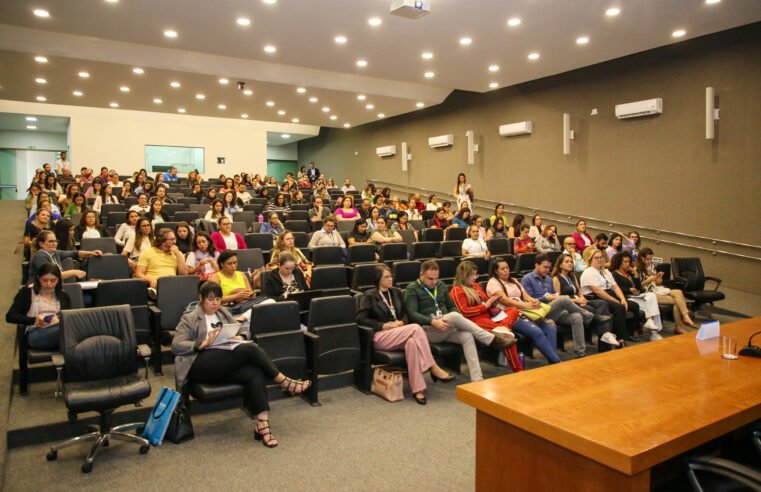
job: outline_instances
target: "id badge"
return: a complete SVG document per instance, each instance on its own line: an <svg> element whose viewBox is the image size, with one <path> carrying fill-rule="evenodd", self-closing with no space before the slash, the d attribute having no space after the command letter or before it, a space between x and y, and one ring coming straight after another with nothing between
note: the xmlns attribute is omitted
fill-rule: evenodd
<svg viewBox="0 0 761 492"><path fill-rule="evenodd" d="M435 313L435 317L439 318L443 316L443 314L441 310L439 308Z"/></svg>

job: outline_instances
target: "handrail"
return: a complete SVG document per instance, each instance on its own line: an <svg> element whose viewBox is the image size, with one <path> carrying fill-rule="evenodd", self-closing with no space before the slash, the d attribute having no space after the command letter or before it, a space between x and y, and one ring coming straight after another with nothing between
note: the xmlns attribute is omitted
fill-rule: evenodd
<svg viewBox="0 0 761 492"><path fill-rule="evenodd" d="M752 256L733 252L708 248L665 239L661 237L642 235L641 231L653 231L656 235L667 234L712 242L715 245L719 243L761 250L761 246L701 236L697 236L680 232L660 229L644 226L625 224L620 222L589 217L578 217L590 221L609 224L609 227L618 226L628 229L634 229L640 232L642 238L654 240L658 243L663 243L706 251L714 255L719 254L757 261L761 261L761 257ZM508 202L499 202L489 199L479 198L479 202L496 205L500 203L508 207L513 207L512 213L520 213L516 208L558 216L565 216L569 219L576 216L574 214L531 207ZM426 188L402 185L372 178L366 180L375 184L380 184L392 188L408 190L428 194L432 193L438 195L450 196L450 193ZM556 222L575 226L575 222L559 219L552 219Z"/></svg>

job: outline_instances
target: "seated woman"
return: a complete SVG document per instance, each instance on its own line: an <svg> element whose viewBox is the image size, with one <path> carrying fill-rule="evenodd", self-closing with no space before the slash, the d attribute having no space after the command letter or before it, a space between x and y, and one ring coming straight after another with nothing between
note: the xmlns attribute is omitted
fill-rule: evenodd
<svg viewBox="0 0 761 492"><path fill-rule="evenodd" d="M122 251L123 255L127 256L130 267L134 270L139 257L142 252L149 250L152 246L154 239L153 227L150 220L146 217L142 217L137 220L135 228L135 234L128 239Z"/></svg>
<svg viewBox="0 0 761 492"><path fill-rule="evenodd" d="M513 250L514 254L531 253L536 251L534 240L530 238L528 234L530 227L529 225L524 223L520 227L520 233L519 237L515 238Z"/></svg>
<svg viewBox="0 0 761 492"><path fill-rule="evenodd" d="M146 215L147 218L151 220L151 224L154 225L170 221L168 215L163 209L163 202L155 197L151 203L149 212Z"/></svg>
<svg viewBox="0 0 761 492"><path fill-rule="evenodd" d="M263 294L268 297L278 300L286 300L290 294L294 294L308 290L308 286L304 274L296 265L296 260L292 254L284 252L277 257L278 269L272 271L264 283L263 290Z"/></svg>
<svg viewBox="0 0 761 492"><path fill-rule="evenodd" d="M77 249L74 238L75 234L75 227L69 219L62 219L55 223L53 230L58 242L57 249L64 251L72 251Z"/></svg>
<svg viewBox="0 0 761 492"><path fill-rule="evenodd" d="M358 244L373 244L373 242L368 231L368 225L366 221L360 220L356 220L354 227L348 236L348 245L351 246Z"/></svg>
<svg viewBox="0 0 761 492"><path fill-rule="evenodd" d="M414 195L410 195L408 199L407 208L406 210L409 220L422 220L422 216L419 208L418 203Z"/></svg>
<svg viewBox="0 0 761 492"><path fill-rule="evenodd" d="M491 221L491 225L486 233L486 240L495 239L508 239L508 231L505 227L504 218L500 216L498 216Z"/></svg>
<svg viewBox="0 0 761 492"><path fill-rule="evenodd" d="M370 217L366 218L367 229L368 233L372 234L376 228L376 222L380 215L380 209L376 206L372 206L370 213Z"/></svg>
<svg viewBox="0 0 761 492"><path fill-rule="evenodd" d="M630 255L632 259L633 264L637 263L641 246L641 239L639 233L636 231L630 231L627 235L629 240L630 250Z"/></svg>
<svg viewBox="0 0 761 492"><path fill-rule="evenodd" d="M62 261L67 258L76 259L85 259L91 256L101 256L102 252L99 250L90 251L82 250L74 250L66 251L57 249L58 242L54 232L45 230L39 233L34 242L34 246L36 253L32 256L29 266L29 278L35 277L42 266L49 263L55 264L62 271L61 275L64 280L71 278L82 279L86 276L86 272L76 269L63 271Z"/></svg>
<svg viewBox="0 0 761 492"><path fill-rule="evenodd" d="M520 234L521 228L525 221L525 218L522 214L518 214L514 219L511 226L508 229L508 238L513 239L517 238Z"/></svg>
<svg viewBox="0 0 761 492"><path fill-rule="evenodd" d="M556 225L551 225L544 228L542 232L535 240L537 252L541 253L560 252L561 248L557 235Z"/></svg>
<svg viewBox="0 0 761 492"><path fill-rule="evenodd" d="M221 199L215 199L211 204L209 211L204 215L204 220L212 221L216 222L222 217L229 217L232 221L232 216L226 213L224 209L224 204Z"/></svg>
<svg viewBox="0 0 761 492"><path fill-rule="evenodd" d="M139 214L135 211L128 211L126 215L126 221L120 225L114 237L117 245L124 247L129 238L135 234L135 230Z"/></svg>
<svg viewBox="0 0 761 492"><path fill-rule="evenodd" d="M417 240L418 234L415 228L410 224L409 219L408 211L403 211L398 213L398 220L391 225L391 230L397 232L405 230L409 230L413 232L416 240Z"/></svg>
<svg viewBox="0 0 761 492"><path fill-rule="evenodd" d="M79 193L72 196L72 202L65 211L64 218L69 218L73 215L78 214L82 214L88 210L89 210L85 203L85 199L83 195Z"/></svg>
<svg viewBox="0 0 761 492"><path fill-rule="evenodd" d="M350 194L341 198L341 207L336 210L334 214L338 221L353 221L357 220L360 216L359 212L354 206L353 198Z"/></svg>
<svg viewBox="0 0 761 492"><path fill-rule="evenodd" d="M441 206L436 195L434 194L430 194L428 203L426 206L426 211L433 211L435 212Z"/></svg>
<svg viewBox="0 0 761 492"><path fill-rule="evenodd" d="M36 215L35 219L26 223L23 235L24 258L28 260L32 254L36 253L36 249L34 246L35 240L38 236L40 232L52 229L50 210L42 209Z"/></svg>
<svg viewBox="0 0 761 492"><path fill-rule="evenodd" d="M484 219L479 215L472 215L472 225L478 228L479 232L479 238L485 241L486 239L486 230L484 226Z"/></svg>
<svg viewBox="0 0 761 492"><path fill-rule="evenodd" d="M119 202L117 196L113 194L113 187L111 183L108 183L103 186L100 194L96 197L92 208L95 212L100 213L103 204L118 204Z"/></svg>
<svg viewBox="0 0 761 492"><path fill-rule="evenodd" d="M620 343L624 340L633 341L639 341L634 335L639 316L639 306L635 303L628 303L626 297L617 284L612 274L604 266L604 259L605 253L594 248L588 248L584 254L584 260L590 266L581 274L580 285L582 294L588 299L600 299L606 302L613 320L613 329ZM627 310L633 313L635 321L631 324L626 323L625 314Z"/></svg>
<svg viewBox="0 0 761 492"><path fill-rule="evenodd" d="M450 201L448 201L443 202L441 209L442 208L445 214L445 219L450 222L454 218L454 214L451 209L452 205Z"/></svg>
<svg viewBox="0 0 761 492"><path fill-rule="evenodd" d="M197 275L200 279L205 280L214 274L219 271L218 260L220 253L216 251L210 236L205 232L199 232L194 238L194 247L188 254L186 260L188 267L188 274L192 274Z"/></svg>
<svg viewBox="0 0 761 492"><path fill-rule="evenodd" d="M464 240L462 244L462 257L479 257L490 258L490 253L486 243L480 236L478 226L474 224L468 229L469 237Z"/></svg>
<svg viewBox="0 0 761 492"><path fill-rule="evenodd" d="M210 188L207 192L204 198L203 197L200 201L201 204L212 204L215 200L219 199L217 197L217 189L213 188ZM209 220L211 219L207 219L205 220Z"/></svg>
<svg viewBox="0 0 761 492"><path fill-rule="evenodd" d="M388 229L388 219L381 216L376 221L376 228L372 233L370 238L376 246L376 251L380 253L383 244L394 243L402 243L403 239L400 234L396 231Z"/></svg>
<svg viewBox="0 0 761 492"><path fill-rule="evenodd" d="M220 252L220 253L228 249L236 250L239 249L246 249L246 244L244 238L238 233L232 231L232 220L225 216L218 219L219 230L212 233L211 238L216 250Z"/></svg>
<svg viewBox="0 0 761 492"><path fill-rule="evenodd" d="M610 262L613 256L618 253L624 252L631 257L631 252L633 245L632 241L628 238L626 238L617 232L613 232L610 237L608 245L605 251Z"/></svg>
<svg viewBox="0 0 761 492"><path fill-rule="evenodd" d="M279 268L278 261L280 254L285 252L289 253L294 257L297 266L305 276L307 280L311 278L312 264L295 244L295 238L291 231L286 230L279 235L271 254L271 261L268 265L269 269L273 270Z"/></svg>
<svg viewBox="0 0 761 492"><path fill-rule="evenodd" d="M121 191L117 194L117 198L121 204L125 199L133 196L132 191L132 185L130 181L125 181L122 186Z"/></svg>
<svg viewBox="0 0 761 492"><path fill-rule="evenodd" d="M262 224L260 231L262 233L270 233L273 237L273 242L276 241L278 236L283 233L285 229L280 220L280 218L277 212L269 212L267 216L268 221Z"/></svg>
<svg viewBox="0 0 761 492"><path fill-rule="evenodd" d="M79 184L75 183L71 183L67 185L66 184L65 193L57 198L57 202L60 210L65 212L71 204L73 200L74 195L80 193L80 188Z"/></svg>
<svg viewBox="0 0 761 492"><path fill-rule="evenodd" d="M214 350L213 345L222 325L235 323L233 315L221 305L222 289L218 284L208 281L202 284L199 290L199 305L194 311L184 314L179 323L172 344L172 351L175 356L175 371L176 387L180 390L190 381L202 383L236 383L245 386L243 404L249 415L256 418L254 431L256 440L261 440L264 445L271 448L278 445L269 425L269 410L266 381L271 379L284 390L292 394L301 394L309 388L310 381L293 380L280 373L265 352L255 343L250 341L250 331L242 326L233 340L242 342L232 350Z"/></svg>
<svg viewBox="0 0 761 492"><path fill-rule="evenodd" d="M234 191L228 191L224 193L222 201L223 201L224 209L225 214L231 217L233 216L233 214L243 210L238 205L237 198Z"/></svg>
<svg viewBox="0 0 761 492"><path fill-rule="evenodd" d="M454 283L449 295L460 313L483 329L491 331L512 333L511 324L515 323L519 314L516 308L500 309L497 304L500 299L500 295L496 294L489 297L477 282L478 272L477 266L473 262L463 261L458 265L455 276ZM515 342L516 338L508 348L502 349L507 361L513 372L519 372L523 370ZM505 313L498 322L491 319L500 312Z"/></svg>
<svg viewBox="0 0 761 492"><path fill-rule="evenodd" d="M588 300L581 291L580 285L574 274L574 264L573 257L564 253L559 256L553 268L552 275L555 292L568 297L579 306L595 314L602 316L610 316L610 311L606 302L600 299ZM598 344L598 352L610 350L610 347L620 347L617 337L610 331L614 329L613 320L595 324L599 340L602 345ZM624 339L626 335L626 325L618 325L616 333L620 333L620 339Z"/></svg>
<svg viewBox="0 0 761 492"><path fill-rule="evenodd" d="M658 334L663 328L660 316L660 312L657 299L654 293L650 292L644 292L638 278L633 275L631 264L631 259L627 253L616 253L611 260L611 268L615 281L630 303L635 303L639 305L642 311L644 311L646 318L643 328L650 331L649 340L659 340L663 338Z"/></svg>
<svg viewBox="0 0 761 492"><path fill-rule="evenodd" d="M581 254L585 249L593 244L593 240L591 236L586 229L586 221L582 219L577 221L576 226L576 231L572 235L573 238L576 244L576 251Z"/></svg>
<svg viewBox="0 0 761 492"><path fill-rule="evenodd" d="M275 212L279 212L287 215L290 210L285 198L285 194L281 193L278 193L274 200L267 204L264 210L269 213Z"/></svg>
<svg viewBox="0 0 761 492"><path fill-rule="evenodd" d="M335 218L332 215L325 218L323 222L323 228L313 233L308 245L308 248L314 248L320 246L338 246L342 248L346 248L346 245L340 233L336 232L335 229L337 222Z"/></svg>
<svg viewBox="0 0 761 492"><path fill-rule="evenodd" d="M62 216L60 211L56 205L52 203L49 197L46 193L41 192L38 198L36 206L33 206L32 211L29 217L28 222L34 220L36 217L38 210L45 209L49 211L53 221L59 220L64 217Z"/></svg>
<svg viewBox="0 0 761 492"><path fill-rule="evenodd" d="M509 264L504 258L498 257L491 262L489 270L490 278L487 284L486 293L489 297L499 295L498 305L502 310L512 306L518 309L530 310L539 307L540 302L529 295L520 283L511 277ZM533 322L521 314L512 326L513 331L531 339L533 343L537 348L551 364L561 362L555 348L557 344L557 328L545 319Z"/></svg>
<svg viewBox="0 0 761 492"><path fill-rule="evenodd" d="M645 248L639 250L634 274L639 280L642 289L652 292L656 295L657 300L659 304L673 305L673 316L676 325L675 333L679 334L688 333L686 327L693 328L699 328L691 318L682 290L676 289L670 289L662 286L664 273L662 272L657 272L654 267L653 260L654 251L650 248ZM630 239L634 240L630 233Z"/></svg>
<svg viewBox="0 0 761 492"><path fill-rule="evenodd" d="M106 228L101 227L94 211L87 211L82 216L79 224L75 230L75 240L78 242L85 238L93 238L110 237L110 236Z"/></svg>
<svg viewBox="0 0 761 492"><path fill-rule="evenodd" d="M28 345L32 348L42 350L56 350L59 346L59 315L61 310L71 308L70 296L62 289L63 280L59 267L53 263L45 263L37 271L32 284L21 287L16 294L9 310L6 315L6 322L12 324L19 324L26 325L25 333Z"/></svg>
<svg viewBox="0 0 761 492"><path fill-rule="evenodd" d="M452 224L454 224L461 228L467 229L471 224L472 222L472 217L470 209L466 207L458 211L453 220L452 219Z"/></svg>
<svg viewBox="0 0 761 492"><path fill-rule="evenodd" d="M210 276L209 280L220 285L222 290L221 304L236 304L246 300L254 296L254 292L251 286L246 274L237 270L238 262L237 253L233 250L228 249L220 253L217 262L219 266L219 270Z"/></svg>
<svg viewBox="0 0 761 492"><path fill-rule="evenodd" d="M185 256L194 249L193 234L191 227L186 221L182 221L178 223L176 231L176 245Z"/></svg>
<svg viewBox="0 0 761 492"><path fill-rule="evenodd" d="M499 203L495 206L494 213L489 220L489 224L493 227L497 219L501 217L503 224L507 224L507 217L504 211L504 205L501 203Z"/></svg>
<svg viewBox="0 0 761 492"><path fill-rule="evenodd" d="M532 218L532 220L529 232L529 237L535 240L543 234L544 228L541 215L535 214Z"/></svg>
<svg viewBox="0 0 761 492"><path fill-rule="evenodd" d="M424 373L430 370L433 381L450 382L454 377L437 365L432 356L427 335L419 324L410 324L402 294L398 289L392 287L393 281L391 270L385 265L378 265L375 269L374 283L375 287L362 294L356 318L357 324L374 329L373 346L379 350L404 350L411 391L416 402L420 404L426 404Z"/></svg>

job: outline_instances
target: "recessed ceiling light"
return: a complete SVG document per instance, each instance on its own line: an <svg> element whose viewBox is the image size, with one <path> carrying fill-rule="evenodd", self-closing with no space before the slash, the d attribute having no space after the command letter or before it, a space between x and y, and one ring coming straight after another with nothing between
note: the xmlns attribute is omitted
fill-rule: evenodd
<svg viewBox="0 0 761 492"><path fill-rule="evenodd" d="M499 86L500 85L496 82L492 82L489 84L489 88L494 89L498 88Z"/></svg>
<svg viewBox="0 0 761 492"><path fill-rule="evenodd" d="M357 59L356 65L359 67L365 67L369 64L368 63L366 60L362 59L358 60Z"/></svg>
<svg viewBox="0 0 761 492"><path fill-rule="evenodd" d="M116 102L111 102L110 105L110 107L114 108L118 108L119 106L120 105Z"/></svg>
<svg viewBox="0 0 761 492"><path fill-rule="evenodd" d="M535 52L528 54L528 59L531 60L536 60L540 58L540 54Z"/></svg>
<svg viewBox="0 0 761 492"><path fill-rule="evenodd" d="M679 38L685 36L686 32L686 31L682 29L679 29L672 32L672 37Z"/></svg>
<svg viewBox="0 0 761 492"><path fill-rule="evenodd" d="M332 120L336 120L338 119L337 115L331 115L330 118Z"/></svg>
<svg viewBox="0 0 761 492"><path fill-rule="evenodd" d="M278 1L276 0L262 0L263 3L271 5L275 4Z"/></svg>
<svg viewBox="0 0 761 492"><path fill-rule="evenodd" d="M322 112L326 112L324 113L330 112L330 108L328 106L324 106L323 108L322 106Z"/></svg>
<svg viewBox="0 0 761 492"><path fill-rule="evenodd" d="M371 17L373 18L368 19L368 24L371 26L376 27L381 25L382 24L382 20L380 18L376 17Z"/></svg>
<svg viewBox="0 0 761 492"><path fill-rule="evenodd" d="M37 56L34 58L36 62L41 63L47 63L48 61L48 59L44 56Z"/></svg>
<svg viewBox="0 0 761 492"><path fill-rule="evenodd" d="M108 3L110 3L114 4L119 2L119 0L104 0Z"/></svg>
<svg viewBox="0 0 761 492"><path fill-rule="evenodd" d="M172 88L180 88L181 86L180 82L176 81L173 81L169 83Z"/></svg>
<svg viewBox="0 0 761 492"><path fill-rule="evenodd" d="M343 126L345 128L349 128L351 126L350 123L344 123Z"/></svg>
<svg viewBox="0 0 761 492"><path fill-rule="evenodd" d="M118 89L122 92L126 93L130 92L130 88L127 86L122 86Z"/></svg>
<svg viewBox="0 0 761 492"><path fill-rule="evenodd" d="M339 35L334 38L335 43L340 44L344 44L347 42L347 38L346 37L342 35Z"/></svg>
<svg viewBox="0 0 761 492"><path fill-rule="evenodd" d="M366 97L364 94L359 94L358 96L357 94L357 99L361 101L363 101L367 98Z"/></svg>
<svg viewBox="0 0 761 492"><path fill-rule="evenodd" d="M431 71L428 71L424 73L424 77L427 78L433 78L435 75L435 73Z"/></svg>
<svg viewBox="0 0 761 492"><path fill-rule="evenodd" d="M172 30L165 30L164 32L164 36L168 38L177 38L178 34L176 31Z"/></svg>
<svg viewBox="0 0 761 492"><path fill-rule="evenodd" d="M226 85L230 83L230 80L223 77L220 80L219 78L219 83L223 85Z"/></svg>
<svg viewBox="0 0 761 492"><path fill-rule="evenodd" d="M488 66L488 70L491 72L495 72L499 71L499 66L495 64Z"/></svg>
<svg viewBox="0 0 761 492"><path fill-rule="evenodd" d="M614 7L607 9L605 13L607 17L614 17L620 14L621 11L620 8Z"/></svg>
<svg viewBox="0 0 761 492"><path fill-rule="evenodd" d="M434 56L432 52L424 52L421 54L421 58L427 60L433 59Z"/></svg>
<svg viewBox="0 0 761 492"><path fill-rule="evenodd" d="M236 20L236 23L241 26L249 26L251 23L250 19L245 17L241 17Z"/></svg>
<svg viewBox="0 0 761 492"><path fill-rule="evenodd" d="M162 104L162 99L158 98L154 98L153 101L154 104Z"/></svg>
<svg viewBox="0 0 761 492"><path fill-rule="evenodd" d="M268 107L273 107L275 104L275 102L273 101L267 101L266 104Z"/></svg>
<svg viewBox="0 0 761 492"><path fill-rule="evenodd" d="M383 119L381 118L385 118L385 114L383 113L379 113L378 112L377 117Z"/></svg>
<svg viewBox="0 0 761 492"><path fill-rule="evenodd" d="M291 135L289 134L281 134L281 138L286 139L290 138Z"/></svg>
<svg viewBox="0 0 761 492"><path fill-rule="evenodd" d="M219 104L217 109L224 110L228 107L224 104Z"/></svg>
<svg viewBox="0 0 761 492"><path fill-rule="evenodd" d="M302 94L306 92L306 89L303 87L299 87L295 90L297 90L297 92Z"/></svg>
<svg viewBox="0 0 761 492"><path fill-rule="evenodd" d="M41 9L34 9L33 12L35 16L43 18L49 18L50 16L49 12L47 10Z"/></svg>
<svg viewBox="0 0 761 492"><path fill-rule="evenodd" d="M584 45L588 44L589 40L589 37L585 36L582 36L576 39L576 44L583 45Z"/></svg>
<svg viewBox="0 0 761 492"><path fill-rule="evenodd" d="M37 126L33 125L27 125L26 128L30 130L36 130L37 128Z"/></svg>
<svg viewBox="0 0 761 492"><path fill-rule="evenodd" d="M40 102L44 102L46 101L46 97L44 96L38 96L37 95L36 100Z"/></svg>
<svg viewBox="0 0 761 492"><path fill-rule="evenodd" d="M421 108L425 106L426 105L422 102L417 102L416 105L417 108Z"/></svg>
<svg viewBox="0 0 761 492"><path fill-rule="evenodd" d="M36 78L35 81L38 84L45 84L47 83L46 79L42 78Z"/></svg>
<svg viewBox="0 0 761 492"><path fill-rule="evenodd" d="M248 114L244 113L245 114L241 114L241 118L246 119L249 117Z"/></svg>
<svg viewBox="0 0 761 492"><path fill-rule="evenodd" d="M374 109L374 105L372 104L368 104L364 107L366 107L366 109L370 110Z"/></svg>
<svg viewBox="0 0 761 492"><path fill-rule="evenodd" d="M507 22L508 26L514 27L519 25L522 23L521 19L517 17L512 17L514 18L510 18Z"/></svg>
<svg viewBox="0 0 761 492"><path fill-rule="evenodd" d="M198 94L196 94L195 98L198 100L205 100L205 95L200 93Z"/></svg>
<svg viewBox="0 0 761 492"><path fill-rule="evenodd" d="M292 123L300 123L300 122L299 118L292 118Z"/></svg>
<svg viewBox="0 0 761 492"><path fill-rule="evenodd" d="M139 67L136 67L132 69L133 73L136 74L140 75L144 74L144 69L143 69Z"/></svg>
<svg viewBox="0 0 761 492"><path fill-rule="evenodd" d="M81 97L83 96L83 92L76 90L72 92L73 95L77 97Z"/></svg>
<svg viewBox="0 0 761 492"><path fill-rule="evenodd" d="M82 78L89 78L90 76L90 74L88 72L84 71L80 71L78 74L79 77Z"/></svg>
<svg viewBox="0 0 761 492"><path fill-rule="evenodd" d="M310 97L309 100L310 103L316 103L318 102L318 98L316 97Z"/></svg>
<svg viewBox="0 0 761 492"><path fill-rule="evenodd" d="M243 91L243 94L246 96L250 96L254 93L253 92L251 89L247 89Z"/></svg>
<svg viewBox="0 0 761 492"><path fill-rule="evenodd" d="M460 38L459 42L461 45L466 46L472 44L472 39L469 37L464 37Z"/></svg>
<svg viewBox="0 0 761 492"><path fill-rule="evenodd" d="M721 2L721 0L705 0L705 3L710 5L711 4L717 4Z"/></svg>
<svg viewBox="0 0 761 492"><path fill-rule="evenodd" d="M277 50L277 48L275 46L271 45L267 45L264 47L264 51L267 53L271 54L276 52Z"/></svg>
<svg viewBox="0 0 761 492"><path fill-rule="evenodd" d="M285 116L285 111L281 109L282 110L280 110L276 113L281 116Z"/></svg>
<svg viewBox="0 0 761 492"><path fill-rule="evenodd" d="M186 109L181 107L177 109L177 112L180 113L186 113Z"/></svg>
<svg viewBox="0 0 761 492"><path fill-rule="evenodd" d="M37 121L37 119L36 117L28 116L26 117L26 121L35 122Z"/></svg>

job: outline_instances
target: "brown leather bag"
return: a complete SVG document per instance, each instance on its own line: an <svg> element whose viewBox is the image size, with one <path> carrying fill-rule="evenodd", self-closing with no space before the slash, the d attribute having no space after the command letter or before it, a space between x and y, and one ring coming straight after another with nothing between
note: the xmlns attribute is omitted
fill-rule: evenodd
<svg viewBox="0 0 761 492"><path fill-rule="evenodd" d="M379 367L375 369L371 389L372 392L390 402L403 400L403 371L397 368Z"/></svg>

